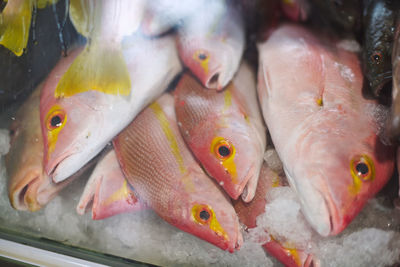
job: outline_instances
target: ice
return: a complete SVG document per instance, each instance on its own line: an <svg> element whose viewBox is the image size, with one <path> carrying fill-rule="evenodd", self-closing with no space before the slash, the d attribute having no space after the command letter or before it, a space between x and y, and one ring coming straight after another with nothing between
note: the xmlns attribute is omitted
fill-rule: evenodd
<svg viewBox="0 0 400 267"><path fill-rule="evenodd" d="M350 266L354 267L373 266L385 266L392 265L400 260L400 235L398 232L390 231L386 231L374 228L365 228L340 238L328 241L322 242L319 244L320 251L319 255L321 260L322 266Z"/></svg>
<svg viewBox="0 0 400 267"><path fill-rule="evenodd" d="M350 39L345 39L338 42L337 47L348 51L351 52L357 53L361 51L361 48L359 44L356 40Z"/></svg>
<svg viewBox="0 0 400 267"><path fill-rule="evenodd" d="M257 225L262 227L264 229L276 239L282 243L288 243L292 246L301 249L307 249L313 233L311 227L306 222L300 210L300 205L294 193L291 188L287 187L278 187L274 188L268 193L267 198L268 202L265 208L265 213L257 217Z"/></svg>
<svg viewBox="0 0 400 267"><path fill-rule="evenodd" d="M9 141L10 143L9 135L9 131L6 129L0 129L0 156L3 155L7 154L9 150L10 146Z"/></svg>

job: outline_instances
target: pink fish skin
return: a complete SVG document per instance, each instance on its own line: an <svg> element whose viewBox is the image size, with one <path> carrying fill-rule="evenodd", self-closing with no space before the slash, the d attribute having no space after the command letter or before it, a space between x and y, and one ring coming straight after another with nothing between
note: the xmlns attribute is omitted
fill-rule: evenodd
<svg viewBox="0 0 400 267"><path fill-rule="evenodd" d="M86 91L67 97L56 97L55 93L57 85L74 60L81 53L82 49L77 49L69 53L67 57L62 58L46 79L41 97L40 108L40 115L44 144L44 168L47 174L51 176L56 183L62 181L77 171L86 163L95 156L123 129L128 125L143 108L159 96L167 87L172 80L182 69L177 52L174 38L170 36L154 39L149 39L139 35L135 35L123 40L123 54L132 83L129 95L122 95L118 93L117 86L113 87L114 92L102 92L88 88L84 88ZM83 85L77 84L78 87Z"/></svg>
<svg viewBox="0 0 400 267"><path fill-rule="evenodd" d="M51 178L43 172L43 142L40 124L39 109L40 93L44 84L40 84L26 102L21 106L16 115L16 119L12 124L10 128L11 132L11 146L6 158L6 167L9 178L8 185L9 198L12 206L18 210L23 210L36 211L46 205L49 201L55 197L57 193L70 183L71 179L67 181L57 184L53 183Z"/></svg>
<svg viewBox="0 0 400 267"><path fill-rule="evenodd" d="M394 149L384 145L377 135L379 128L374 113L380 108L376 101L365 99L362 95L363 78L359 62L356 54L338 47L331 41L326 41L300 26L290 25L281 25L267 41L259 45L259 63L258 92L263 114L277 152L283 163L286 175L290 184L296 192L300 200L303 213L308 221L318 233L324 236L339 234L359 212L368 200L382 188L391 176L394 164Z"/></svg>
<svg viewBox="0 0 400 267"><path fill-rule="evenodd" d="M248 228L253 228L257 226L256 219L259 215L265 212L265 207L267 203L266 197L269 191L274 187L286 186L287 184L285 178L269 168L268 164L264 162L261 171L255 196L252 202L246 203L241 200L236 201L234 204L235 211L236 211L240 221ZM300 249L286 247L270 235L271 239L262 245L265 250L286 266L293 267L299 267L318 266L319 262L314 256Z"/></svg>
<svg viewBox="0 0 400 267"><path fill-rule="evenodd" d="M187 148L179 132L174 110L174 99L170 94L165 94L143 111L123 132L121 132L113 141L119 162L127 180L133 186L141 201L145 203L167 222L184 231L194 235L215 245L224 250L233 251L240 248L242 241L242 236L240 232L238 219L230 201L213 181L204 173Z"/></svg>
<svg viewBox="0 0 400 267"><path fill-rule="evenodd" d="M242 194L242 198L248 203L254 196L266 146L266 132L257 100L255 78L253 72L246 63L242 63L238 72L234 79L222 93L214 90L208 90L189 74L183 76L174 93L175 101L175 110L182 135L190 149L207 172L211 176L221 185L231 198L236 199Z"/></svg>
<svg viewBox="0 0 400 267"><path fill-rule="evenodd" d="M114 150L112 149L98 162L85 187L77 207L77 213L83 215L92 202L92 220L100 220L122 213L141 210L145 208L145 206L139 202L130 186L127 182L121 169Z"/></svg>
<svg viewBox="0 0 400 267"><path fill-rule="evenodd" d="M245 42L244 23L240 13L224 1L217 0L208 2L194 14L189 19L185 20L178 32L177 41L178 49L180 57L184 64L188 67L204 86L210 89L222 90L229 82L237 71L244 49Z"/></svg>

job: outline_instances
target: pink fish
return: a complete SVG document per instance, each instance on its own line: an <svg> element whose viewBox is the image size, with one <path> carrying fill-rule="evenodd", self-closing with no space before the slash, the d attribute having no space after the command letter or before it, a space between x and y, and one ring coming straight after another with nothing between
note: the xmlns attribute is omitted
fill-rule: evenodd
<svg viewBox="0 0 400 267"><path fill-rule="evenodd" d="M121 213L140 210L144 208L144 205L139 202L130 186L127 182L119 164L114 150L110 150L97 164L86 185L77 207L77 213L83 215L91 203L92 219L99 220L116 215Z"/></svg>
<svg viewBox="0 0 400 267"><path fill-rule="evenodd" d="M393 148L383 145L377 135L379 128L375 113L380 108L376 101L365 99L362 95L363 78L357 54L335 46L335 42L323 39L302 27L293 25L283 25L276 30L267 41L259 45L259 77L258 92L263 114L277 152L283 163L286 175L290 184L296 192L300 200L303 212L308 221L318 233L324 236L337 234L343 230L359 212L368 200L376 194L385 184L393 173L394 157Z"/></svg>
<svg viewBox="0 0 400 267"><path fill-rule="evenodd" d="M55 182L62 181L78 170L87 162L101 151L107 143L132 121L142 109L165 90L172 79L181 71L181 67L175 45L174 38L170 36L156 39L147 39L137 35L125 40L122 51L126 62L132 84L129 95L118 94L118 86L113 87L113 91L103 92L86 87L84 91L68 97L56 97L56 88L61 78L81 51L81 49L77 49L61 60L49 75L44 84L40 105L40 116L45 148L44 166L46 173L52 177ZM77 84L77 86L85 86L85 84Z"/></svg>
<svg viewBox="0 0 400 267"><path fill-rule="evenodd" d="M44 84L40 84L35 90L28 100L21 106L11 127L11 146L6 158L6 167L9 178L8 186L10 203L15 209L22 210L36 211L45 205L62 189L72 181L71 178L67 181L57 184L53 183L51 178L43 172L43 142L40 124L39 107L40 93Z"/></svg>
<svg viewBox="0 0 400 267"><path fill-rule="evenodd" d="M286 184L285 178L279 175L268 167L268 164L264 163L262 167L255 197L252 202L246 203L240 200L235 202L234 207L241 222L248 228L253 228L257 226L256 219L258 216L265 212L265 207L267 203L266 196L271 189L275 187L285 186ZM264 245L262 245L267 252L276 258L286 266L295 267L299 267L318 266L318 260L311 254L291 246L285 246L271 236L270 235L270 240L266 240Z"/></svg>
<svg viewBox="0 0 400 267"><path fill-rule="evenodd" d="M113 140L116 153L122 169L129 183L133 186L141 201L147 205L166 221L180 229L207 241L225 250L233 251L240 248L242 241L242 236L240 232L238 219L230 201L213 181L207 176L196 162L190 152L186 147L179 131L175 116L173 96L165 94L142 112L138 117L122 132Z"/></svg>
<svg viewBox="0 0 400 267"><path fill-rule="evenodd" d="M256 91L255 76L249 66L243 63L234 79L222 93L214 90L207 90L195 79L189 73L183 76L175 91L175 110L182 135L193 153L207 172L211 176L224 188L231 198L236 199L242 194L242 198L248 203L254 196L266 146L266 132L258 105Z"/></svg>
<svg viewBox="0 0 400 267"><path fill-rule="evenodd" d="M244 26L243 19L238 11L224 1L219 0L217 1L209 1L201 8L196 10L196 13L184 22L178 33L177 43L180 57L185 65L189 68L205 87L212 89L222 90L229 82L233 77L237 70L244 50L245 41Z"/></svg>

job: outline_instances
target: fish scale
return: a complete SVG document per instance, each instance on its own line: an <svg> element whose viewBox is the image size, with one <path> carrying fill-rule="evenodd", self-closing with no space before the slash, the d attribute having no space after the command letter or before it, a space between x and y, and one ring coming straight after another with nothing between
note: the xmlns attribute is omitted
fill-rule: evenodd
<svg viewBox="0 0 400 267"><path fill-rule="evenodd" d="M218 187L202 170L186 147L178 129L173 106L173 96L166 94L157 101L141 112L135 120L113 140L118 160L127 179L134 189L141 201L145 203L166 221L182 230L197 236L223 249L227 249L231 252L239 248L242 242L242 237L239 231L238 219L229 200ZM205 210L209 213L210 219L206 222L202 221L198 212Z"/></svg>

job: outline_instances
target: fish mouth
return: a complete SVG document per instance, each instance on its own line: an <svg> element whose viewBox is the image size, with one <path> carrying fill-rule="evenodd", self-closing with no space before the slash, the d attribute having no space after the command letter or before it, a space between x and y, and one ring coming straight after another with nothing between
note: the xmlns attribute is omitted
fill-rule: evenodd
<svg viewBox="0 0 400 267"><path fill-rule="evenodd" d="M61 156L53 161L49 161L46 165L45 172L46 170L47 175L51 177L54 183L58 183L63 181L74 173L67 170L66 173L61 173L63 172L59 169L65 170L64 166L66 161L71 158L74 154L75 153L68 153L66 154Z"/></svg>
<svg viewBox="0 0 400 267"><path fill-rule="evenodd" d="M390 88L386 88L388 84L388 83L392 81L392 73L390 72L386 72L388 73L383 73L377 76L374 80L370 82L370 85L375 96L378 96L382 94L380 93L390 93Z"/></svg>
<svg viewBox="0 0 400 267"><path fill-rule="evenodd" d="M9 197L11 204L15 209L24 211L28 210L33 212L39 210L42 206L37 200L37 191L40 184L43 176L41 170L35 169L27 172L22 180L22 182L18 184L14 187L10 189Z"/></svg>
<svg viewBox="0 0 400 267"><path fill-rule="evenodd" d="M258 175L256 178L255 176L256 174L255 169L255 165L253 164L249 169L243 181L245 183L244 188L242 191L241 196L242 200L247 203L251 201L254 198L257 186L258 179Z"/></svg>
<svg viewBox="0 0 400 267"><path fill-rule="evenodd" d="M223 84L219 81L221 81L221 72L220 68L215 69L217 70L210 71L210 75L207 75L205 81L205 86L209 89L213 89L218 90L218 91L223 89Z"/></svg>
<svg viewBox="0 0 400 267"><path fill-rule="evenodd" d="M288 171L284 168L285 173L288 179L290 185L294 190L300 201L301 207L303 214L308 222L316 232L317 232L322 236L326 236L331 235L341 230L340 229L337 224L338 220L338 214L335 206L329 194L324 194L312 185L308 180L304 180L300 183L292 177Z"/></svg>

